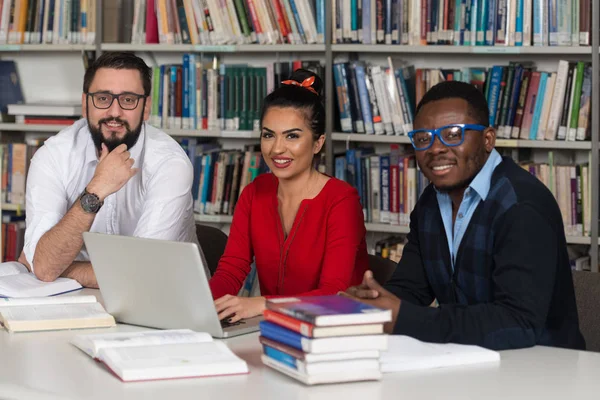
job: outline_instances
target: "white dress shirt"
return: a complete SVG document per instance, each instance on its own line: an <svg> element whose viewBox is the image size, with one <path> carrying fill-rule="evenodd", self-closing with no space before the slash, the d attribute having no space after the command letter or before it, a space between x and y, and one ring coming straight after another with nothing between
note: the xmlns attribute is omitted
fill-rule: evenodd
<svg viewBox="0 0 600 400"><path fill-rule="evenodd" d="M193 167L187 155L178 143L164 132L144 123L143 127L137 142L130 151L134 166L140 170L117 192L106 197L90 228L90 232L198 243L196 234L191 189L193 178ZM78 199L93 176L99 161L86 119L82 119L47 140L32 158L27 178L26 197L26 225L24 253L33 269L33 259L37 243L44 234L58 223ZM91 261L84 245L74 261Z"/></svg>

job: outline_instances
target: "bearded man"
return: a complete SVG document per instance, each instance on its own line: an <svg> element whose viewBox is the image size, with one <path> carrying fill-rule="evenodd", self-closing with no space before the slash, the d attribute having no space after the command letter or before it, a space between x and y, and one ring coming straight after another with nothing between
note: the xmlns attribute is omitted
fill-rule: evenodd
<svg viewBox="0 0 600 400"><path fill-rule="evenodd" d="M152 71L142 59L131 53L107 52L98 58L87 70L84 77L82 100L83 118L46 141L31 160L26 187L26 228L24 249L19 261L28 266L41 281L52 281L61 276L75 279L85 287L97 287L97 281L81 235L86 231L129 236L197 243L191 189L193 178L193 166L180 145L167 134L147 124L152 105L151 96Z"/></svg>

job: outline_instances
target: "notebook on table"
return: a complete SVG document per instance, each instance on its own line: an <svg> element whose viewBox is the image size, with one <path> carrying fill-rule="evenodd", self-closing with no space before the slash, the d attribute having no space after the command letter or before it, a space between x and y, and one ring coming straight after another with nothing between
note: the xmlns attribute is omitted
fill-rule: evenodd
<svg viewBox="0 0 600 400"><path fill-rule="evenodd" d="M45 282L40 280L22 264L17 262L5 262L0 264L0 297L20 298L52 296L82 289L82 286L75 280L67 278L61 277L52 282Z"/></svg>

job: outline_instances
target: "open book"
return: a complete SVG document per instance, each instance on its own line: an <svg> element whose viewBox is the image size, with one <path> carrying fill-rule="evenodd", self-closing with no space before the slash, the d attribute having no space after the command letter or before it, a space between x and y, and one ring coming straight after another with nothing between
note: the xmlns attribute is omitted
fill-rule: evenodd
<svg viewBox="0 0 600 400"><path fill-rule="evenodd" d="M398 335L390 335L388 339L388 350L381 353L381 368L382 372L396 372L412 370L419 370L484 363L497 362L501 359L498 352L472 345L465 345L449 343L445 344L423 342L408 336Z"/></svg>
<svg viewBox="0 0 600 400"><path fill-rule="evenodd" d="M102 362L116 375L123 381L132 381L210 376L244 374L249 372L246 362L238 357L222 342L214 341L208 333L200 333L185 329L183 330L169 330L81 335L74 337L71 343L93 358Z"/></svg>
<svg viewBox="0 0 600 400"><path fill-rule="evenodd" d="M81 289L82 287L77 281L72 279L61 277L52 282L45 282L38 280L34 274L29 272L23 264L16 262L5 262L0 264L0 297L9 297L14 298L51 296Z"/></svg>
<svg viewBox="0 0 600 400"><path fill-rule="evenodd" d="M114 318L106 312L100 303L98 303L95 296L59 296L51 297L12 299L0 299L0 322L10 332L28 331L36 331L106 327L116 326Z"/></svg>

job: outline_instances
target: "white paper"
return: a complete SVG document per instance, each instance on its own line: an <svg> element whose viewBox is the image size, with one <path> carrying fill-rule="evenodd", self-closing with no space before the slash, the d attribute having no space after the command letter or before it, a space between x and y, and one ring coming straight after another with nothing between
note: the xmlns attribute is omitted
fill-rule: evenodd
<svg viewBox="0 0 600 400"><path fill-rule="evenodd" d="M429 343L420 341L411 337L400 335L390 335L388 342L388 350L381 353L381 364L382 372L395 372L413 370L419 370L471 364L500 361L500 353L477 346L455 344L451 343L445 344Z"/></svg>
<svg viewBox="0 0 600 400"><path fill-rule="evenodd" d="M50 296L82 288L78 282L72 279L60 277L52 282L45 282L37 279L34 274L30 273L0 277L0 296L5 297L14 297L18 298L29 297L41 297Z"/></svg>
<svg viewBox="0 0 600 400"><path fill-rule="evenodd" d="M25 273L29 273L28 269L24 265L20 263L15 261L7 262L0 263L0 277L21 274Z"/></svg>

